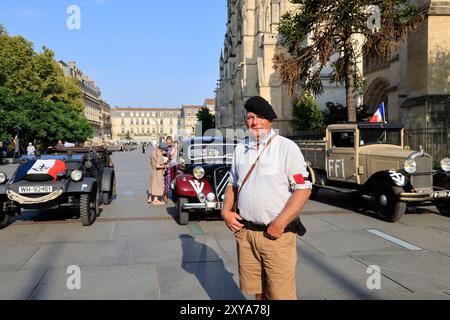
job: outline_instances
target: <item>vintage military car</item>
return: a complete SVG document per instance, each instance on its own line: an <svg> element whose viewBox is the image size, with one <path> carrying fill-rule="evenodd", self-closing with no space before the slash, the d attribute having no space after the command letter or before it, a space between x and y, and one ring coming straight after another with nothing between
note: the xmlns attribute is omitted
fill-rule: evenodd
<svg viewBox="0 0 450 320"><path fill-rule="evenodd" d="M404 147L403 130L402 125L383 123L346 123L329 125L326 130L326 137L321 140L296 140L308 164L308 168L313 185L312 199L316 196L319 189L323 188L346 193L367 196L371 201L377 214L381 219L392 222L398 221L404 213L407 205L434 204L443 215L449 215L450 195L450 183L448 183L448 175L450 171L450 158L442 158L440 172L434 172L432 168L432 157L423 150L413 151Z"/></svg>
<svg viewBox="0 0 450 320"><path fill-rule="evenodd" d="M5 173L0 172L0 227L4 227L8 224L9 216L21 213L21 209L41 209L68 206L77 208L83 225L88 226L94 222L99 212L99 194L101 194L103 204L110 204L115 194L115 174L110 152L104 148L73 148L49 148L45 154L35 157L24 156L13 175L8 179Z"/></svg>
<svg viewBox="0 0 450 320"><path fill-rule="evenodd" d="M233 153L238 141L233 139L229 141L222 137L208 136L184 139L178 151L179 173L172 182L172 189L173 199L177 204L177 209L179 217L179 223L183 225L188 223L191 215L195 213L198 215L210 215L214 213L218 213L222 207L225 191L229 178L229 172Z"/></svg>

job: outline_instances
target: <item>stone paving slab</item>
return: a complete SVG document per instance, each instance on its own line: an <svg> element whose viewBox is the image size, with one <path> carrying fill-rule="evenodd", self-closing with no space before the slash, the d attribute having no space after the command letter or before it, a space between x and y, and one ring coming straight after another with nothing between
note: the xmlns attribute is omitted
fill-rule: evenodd
<svg viewBox="0 0 450 320"><path fill-rule="evenodd" d="M382 221L373 216L354 213L350 214L340 214L326 213L321 215L317 217L321 220L331 224L343 230L363 230L373 228L382 228L392 223Z"/></svg>
<svg viewBox="0 0 450 320"><path fill-rule="evenodd" d="M28 242L31 238L43 225L10 225L5 228L0 230L0 243L10 243L15 244L19 243Z"/></svg>
<svg viewBox="0 0 450 320"><path fill-rule="evenodd" d="M111 240L107 241L77 242L64 242L43 244L35 254L31 258L24 267L25 270L38 269L43 269L53 267L61 267L66 268L70 265L89 266L108 266L119 265L119 261L125 261L121 263L126 266L128 259L126 259L129 255L128 242L124 240Z"/></svg>
<svg viewBox="0 0 450 320"><path fill-rule="evenodd" d="M419 251L402 254L356 254L352 256L367 265L376 265L380 266L382 274L410 289L414 292L448 292L450 289L450 257L437 252Z"/></svg>
<svg viewBox="0 0 450 320"><path fill-rule="evenodd" d="M329 222L325 221L318 216L308 215L303 215L305 216L301 216L301 220L305 227L309 233L315 232L332 231L336 231L343 230Z"/></svg>
<svg viewBox="0 0 450 320"><path fill-rule="evenodd" d="M190 233L187 226L181 226L177 224L172 221L123 221L116 223L113 231L110 238L114 239L129 238L146 237L151 238L151 243L158 242L158 238L164 237L165 238L170 235L172 238L176 238L181 235Z"/></svg>
<svg viewBox="0 0 450 320"><path fill-rule="evenodd" d="M385 225L382 229L377 229L392 236L396 237L413 244L419 247L427 250L446 251L450 251L450 237L448 232L438 229L434 227L418 227L406 225L401 223L399 224L389 224Z"/></svg>
<svg viewBox="0 0 450 320"><path fill-rule="evenodd" d="M0 272L0 300L24 300L28 299L33 291L45 274L45 270L34 270L32 271L10 272Z"/></svg>
<svg viewBox="0 0 450 320"><path fill-rule="evenodd" d="M40 243L31 244L20 244L4 243L0 243L0 272L7 271L19 271L36 252L37 252L41 245Z"/></svg>
<svg viewBox="0 0 450 320"><path fill-rule="evenodd" d="M214 238L209 236L200 236L194 237L188 234L183 234L178 237L168 236L154 239L148 238L137 238L129 240L129 246L130 258L132 264L149 263L162 264L175 263L177 264L195 262L215 262L227 259L227 255ZM122 257L119 264L125 264L124 257Z"/></svg>
<svg viewBox="0 0 450 320"><path fill-rule="evenodd" d="M297 289L299 300L312 300L361 299L381 299L387 294L405 294L410 292L410 291L387 278L382 276L381 281L381 290L369 290L366 283L370 274L367 273L367 266L349 256L330 257L317 254L315 250L307 245L301 243L298 247L299 256L297 267Z"/></svg>
<svg viewBox="0 0 450 320"><path fill-rule="evenodd" d="M397 252L407 250L401 247L381 238L375 236L364 230L356 230L352 231L346 230L348 231L333 231L323 232L307 233L300 239L303 241L313 247L326 256L340 256L349 254L362 252L391 251Z"/></svg>
<svg viewBox="0 0 450 320"><path fill-rule="evenodd" d="M66 283L69 277L74 274L66 273L67 268L48 268L43 278L30 297L30 299L37 300L66 300L75 299L92 300L90 299L101 300L107 299L116 300L152 300L161 298L157 271L155 265L139 265L130 267L126 266L80 267L81 277L81 289L68 290Z"/></svg>
<svg viewBox="0 0 450 320"><path fill-rule="evenodd" d="M82 226L81 222L79 219L76 223L58 224L40 224L36 232L27 239L27 241L50 243L53 242L76 242L108 240L113 229L113 222L103 222L101 223L97 221L90 226Z"/></svg>
<svg viewBox="0 0 450 320"><path fill-rule="evenodd" d="M403 224L415 227L431 227L448 228L450 231L450 218L441 215L428 212L424 214L407 214L403 216L399 222Z"/></svg>
<svg viewBox="0 0 450 320"><path fill-rule="evenodd" d="M180 300L184 299L203 300L215 299L228 300L242 300L253 297L242 294L239 289L239 278L236 264L229 264L220 260L221 261L209 262L174 264L165 264L157 266L160 280L162 298Z"/></svg>

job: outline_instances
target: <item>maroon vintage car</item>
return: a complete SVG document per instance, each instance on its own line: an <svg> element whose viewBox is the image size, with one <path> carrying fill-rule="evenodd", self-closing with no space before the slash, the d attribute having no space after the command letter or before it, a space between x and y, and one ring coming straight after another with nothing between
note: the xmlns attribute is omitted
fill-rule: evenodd
<svg viewBox="0 0 450 320"><path fill-rule="evenodd" d="M222 207L225 191L229 178L229 172L233 153L238 141L233 139L229 141L222 137L207 136L184 139L178 152L178 173L172 182L173 199L177 204L180 224L187 224L190 218L195 214L199 219L203 216L209 216L219 212Z"/></svg>

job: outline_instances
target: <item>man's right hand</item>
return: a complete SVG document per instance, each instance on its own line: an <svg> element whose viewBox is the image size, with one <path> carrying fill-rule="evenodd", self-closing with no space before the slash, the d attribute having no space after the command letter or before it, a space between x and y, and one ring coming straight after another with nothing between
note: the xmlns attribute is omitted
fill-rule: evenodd
<svg viewBox="0 0 450 320"><path fill-rule="evenodd" d="M243 220L242 219L238 213L228 210L222 210L221 213L222 218L231 232L236 232L242 229L244 225L239 222L239 221Z"/></svg>

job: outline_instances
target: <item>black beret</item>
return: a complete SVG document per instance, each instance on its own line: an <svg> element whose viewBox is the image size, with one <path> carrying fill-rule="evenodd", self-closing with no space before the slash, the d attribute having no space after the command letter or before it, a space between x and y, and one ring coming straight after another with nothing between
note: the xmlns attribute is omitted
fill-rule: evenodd
<svg viewBox="0 0 450 320"><path fill-rule="evenodd" d="M248 112L252 112L267 119L271 121L277 118L277 116L271 105L263 98L259 96L255 96L250 98L249 98L245 104L244 107Z"/></svg>

